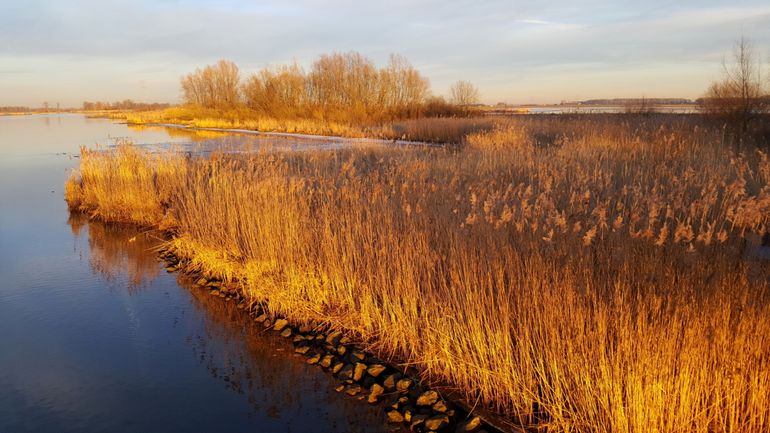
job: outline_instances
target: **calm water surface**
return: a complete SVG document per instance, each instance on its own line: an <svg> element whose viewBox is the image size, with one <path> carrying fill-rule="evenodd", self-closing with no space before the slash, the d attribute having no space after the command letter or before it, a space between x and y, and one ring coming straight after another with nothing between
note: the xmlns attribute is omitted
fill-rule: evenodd
<svg viewBox="0 0 770 433"><path fill-rule="evenodd" d="M382 410L334 393L334 379L294 357L288 344L265 334L232 306L199 291L188 289L176 274L167 274L148 250L157 242L152 235L127 227L91 223L69 215L61 194L65 178L78 161L76 157L79 146L110 145L117 139L130 139L141 145L169 144L188 147L226 145L296 147L291 141L207 135L195 137L158 128L135 130L103 120L90 120L78 115L40 115L20 117L0 117L0 432L307 432L386 431Z"/></svg>

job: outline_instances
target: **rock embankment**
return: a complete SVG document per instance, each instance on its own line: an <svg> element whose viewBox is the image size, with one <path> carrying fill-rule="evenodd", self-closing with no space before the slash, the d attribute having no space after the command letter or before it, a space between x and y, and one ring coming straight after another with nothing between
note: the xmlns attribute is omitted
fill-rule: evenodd
<svg viewBox="0 0 770 433"><path fill-rule="evenodd" d="M468 413L444 398L439 392L421 384L417 376L411 375L399 366L390 364L367 352L342 330L332 328L324 324L295 324L289 318L276 316L270 312L268 306L247 300L235 285L187 271L187 263L165 249L158 254L165 263L167 272L180 272L186 275L196 288L209 291L210 295L220 297L226 302L232 302L252 316L255 324L278 334L291 342L297 355L302 357L307 364L318 366L336 377L340 383L336 391L373 405L380 405L384 408L385 418L390 423L401 424L413 431L422 432L469 432L484 433L495 430L483 422L480 417Z"/></svg>

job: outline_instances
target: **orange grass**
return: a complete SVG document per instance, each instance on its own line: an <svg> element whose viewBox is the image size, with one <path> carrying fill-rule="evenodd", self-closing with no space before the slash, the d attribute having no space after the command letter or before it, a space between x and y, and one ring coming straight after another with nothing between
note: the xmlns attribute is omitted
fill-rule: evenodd
<svg viewBox="0 0 770 433"><path fill-rule="evenodd" d="M243 107L228 109L208 109L188 105L155 111L119 111L109 113L106 117L117 120L123 120L132 125L176 124L194 128L241 129L265 132L275 132L335 136L355 138L366 137L390 139L400 139L440 143L459 143L470 133L493 128L495 121L489 118L477 117L461 117L427 118L388 122L375 122L368 124L356 124L309 118L281 118L269 117Z"/></svg>
<svg viewBox="0 0 770 433"><path fill-rule="evenodd" d="M125 145L109 151L83 151L80 169L69 180L65 195L71 207L103 219L162 225L174 229L173 249L201 272L239 281L248 297L296 320L320 320L358 334L364 343L383 357L415 365L426 380L451 385L469 400L508 417L515 424L548 426L554 432L660 433L683 432L765 432L770 430L770 287L768 262L752 256L770 216L770 162L766 153L751 150L737 155L722 145L720 132L683 123L558 120L509 121L471 133L462 148L368 148L187 158L173 153L153 154Z"/></svg>

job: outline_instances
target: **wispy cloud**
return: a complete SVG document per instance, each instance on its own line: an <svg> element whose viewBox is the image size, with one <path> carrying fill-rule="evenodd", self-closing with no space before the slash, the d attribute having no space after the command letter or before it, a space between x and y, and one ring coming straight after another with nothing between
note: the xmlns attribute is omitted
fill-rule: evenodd
<svg viewBox="0 0 770 433"><path fill-rule="evenodd" d="M525 24L542 25L551 25L555 23L549 21L537 19L518 19L520 20L516 20L516 22Z"/></svg>

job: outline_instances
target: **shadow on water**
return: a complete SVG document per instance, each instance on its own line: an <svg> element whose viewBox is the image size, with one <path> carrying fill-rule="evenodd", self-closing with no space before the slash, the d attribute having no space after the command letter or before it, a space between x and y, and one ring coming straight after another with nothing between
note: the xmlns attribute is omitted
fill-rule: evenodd
<svg viewBox="0 0 770 433"><path fill-rule="evenodd" d="M111 285L118 288L124 288L130 292L134 292L146 286L160 274L158 263L152 253L160 244L161 240L154 233L141 230L137 226L97 223L90 223L85 215L78 213L71 213L68 222L76 239L80 238L84 229L87 229L90 266L94 273L101 275Z"/></svg>
<svg viewBox="0 0 770 433"><path fill-rule="evenodd" d="M184 339L190 351L190 356L227 390L247 402L250 409L245 416L254 422L255 431L275 431L265 425L265 418L277 421L280 431L323 431L358 432L399 431L385 425L383 408L369 406L365 403L334 392L335 383L333 378L315 367L306 365L303 358L294 354L292 344L266 331L235 305L193 286L192 282L180 274L173 274L179 288L189 295L188 301L200 318L200 328L186 324L189 330ZM167 278L154 252L163 241L156 232L141 230L135 226L94 222L79 214L71 214L68 222L76 239L81 239L87 233L88 260L92 272L108 282L112 290L125 290L131 295L137 295L146 290L153 290L153 281L159 278ZM177 319L175 325L185 320Z"/></svg>

